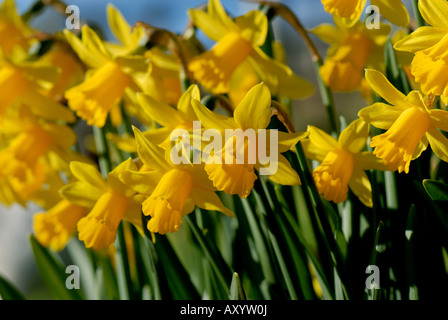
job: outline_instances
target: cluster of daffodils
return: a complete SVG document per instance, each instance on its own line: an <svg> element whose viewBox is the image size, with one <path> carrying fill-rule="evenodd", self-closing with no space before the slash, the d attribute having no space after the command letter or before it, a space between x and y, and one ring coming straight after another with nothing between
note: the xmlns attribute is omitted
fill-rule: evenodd
<svg viewBox="0 0 448 320"><path fill-rule="evenodd" d="M206 9L191 9L188 13L191 24L184 34L178 35L143 22L130 25L112 4L107 7L108 24L117 41L106 41L92 28L85 24L80 30L64 30L52 35L33 29L17 11L13 0L5 0L0 7L0 201L4 205L36 203L43 209L34 218L34 231L40 244L60 251L75 234L87 247L97 250L108 248L115 240L118 227L123 220L133 224L138 230L161 234L178 231L185 216L197 207L234 217L234 213L224 205L220 196L226 194L243 198L250 196L256 180L266 176L270 183L293 186L302 184L286 155L294 155L298 144L308 158L320 163L311 174L319 194L328 201L339 203L346 200L349 189L367 207L373 207L369 170L409 172L411 162L430 146L435 155L448 163L448 140L440 130L448 131L448 113L444 109L448 99L448 58L446 53L448 34L448 3L444 0L419 0L420 10L428 25L402 36L413 27L402 1L370 1L389 22L402 28L400 37L393 37L395 49L413 54L413 61L402 61L413 90L406 95L394 87L385 77L384 48L391 35L391 23L381 22L378 29L368 28L362 18L366 0L322 0L323 9L333 15L334 25L324 24L308 31L330 45L325 59L320 65L318 74L330 91L341 92L368 91L368 102L374 96L378 102L359 111L359 117L340 132L328 132L311 125L299 133L294 130L280 131L272 125L273 114L287 122L289 108L279 108L279 101L309 98L315 91L312 84L292 71L281 58L268 53L282 50L273 40L266 10L254 10L235 18L228 15L219 0L209 0ZM104 138L105 152L97 145L94 156L84 153L75 130L83 123L92 128L97 142ZM204 49L194 35L198 29L216 43L209 49ZM238 142L235 135L227 137L227 130L241 133L246 139ZM383 130L381 134L372 137L370 125ZM266 46L278 49L265 51Z"/></svg>

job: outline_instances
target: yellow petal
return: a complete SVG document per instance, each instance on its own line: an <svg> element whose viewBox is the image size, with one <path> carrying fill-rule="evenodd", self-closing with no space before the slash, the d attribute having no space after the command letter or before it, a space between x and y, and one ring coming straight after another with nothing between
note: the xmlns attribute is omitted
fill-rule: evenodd
<svg viewBox="0 0 448 320"><path fill-rule="evenodd" d="M295 170L291 166L289 162L283 155L279 154L278 157L278 161L276 165L272 168L267 167L265 166L258 168L259 172L262 169L266 170L267 173L269 173L268 177L273 181L279 184L284 185L297 185L301 184L300 178ZM272 162L271 165L272 167Z"/></svg>
<svg viewBox="0 0 448 320"><path fill-rule="evenodd" d="M406 102L406 96L394 87L382 73L378 71L369 68L366 72L365 76L372 89L392 105L403 108L407 108L409 106Z"/></svg>
<svg viewBox="0 0 448 320"><path fill-rule="evenodd" d="M417 29L408 36L400 40L394 44L394 49L401 51L406 51L414 53L418 51L426 49L433 46L441 40L446 34L447 30L442 28L438 28L426 26L422 26Z"/></svg>
<svg viewBox="0 0 448 320"><path fill-rule="evenodd" d="M243 130L251 128L256 129L265 129L269 124L271 116L271 111L270 107L271 103L271 95L269 89L262 83L253 87L246 95L234 111L234 118L236 122Z"/></svg>
<svg viewBox="0 0 448 320"><path fill-rule="evenodd" d="M117 39L123 44L130 47L136 45L136 44L131 37L131 29L129 25L122 15L112 4L107 4L107 14L108 24L112 32Z"/></svg>
<svg viewBox="0 0 448 320"><path fill-rule="evenodd" d="M127 197L131 197L136 192L121 181L119 177L121 173L131 170L135 171L138 169L131 157L121 163L112 170L107 176L107 183L111 189L117 193L124 195Z"/></svg>
<svg viewBox="0 0 448 320"><path fill-rule="evenodd" d="M338 142L341 147L353 153L356 153L360 151L366 146L366 142L370 132L368 123L360 119L354 121L341 132Z"/></svg>
<svg viewBox="0 0 448 320"><path fill-rule="evenodd" d="M383 163L381 159L375 156L372 152L368 151L364 151L364 152L357 153L353 155L355 164L355 168L356 167L363 170L368 170L373 169L378 170L385 171L388 169L387 168Z"/></svg>
<svg viewBox="0 0 448 320"><path fill-rule="evenodd" d="M242 16L235 18L235 24L239 27L241 35L247 40L256 46L260 46L264 44L267 35L268 29L268 22L267 18L265 14L258 10L253 10Z"/></svg>
<svg viewBox="0 0 448 320"><path fill-rule="evenodd" d="M437 109L433 109L435 110L430 110L430 116L432 124L437 128L438 128L446 132L448 132L448 111Z"/></svg>
<svg viewBox="0 0 448 320"><path fill-rule="evenodd" d="M165 127L169 127L174 128L181 124L183 120L181 116L176 109L166 104L161 102L146 94L140 93L137 96L139 102L146 113L155 121L161 125Z"/></svg>
<svg viewBox="0 0 448 320"><path fill-rule="evenodd" d="M247 61L249 62L263 82L270 90L272 95L279 95L288 97L292 99L302 99L311 96L314 92L314 87L310 82L303 78L298 76L286 65L274 60L269 57L258 47L254 46L253 51Z"/></svg>
<svg viewBox="0 0 448 320"><path fill-rule="evenodd" d="M63 30L66 39L72 48L77 54L80 59L91 68L97 68L108 62L108 58L102 54L93 54L93 52L86 47L85 42L80 40L77 36L67 29ZM83 31L84 30L89 27L83 27Z"/></svg>
<svg viewBox="0 0 448 320"><path fill-rule="evenodd" d="M446 162L448 162L448 139L439 131L436 128L432 127L426 132L426 136L433 151L439 158Z"/></svg>
<svg viewBox="0 0 448 320"><path fill-rule="evenodd" d="M301 142L302 146L305 152L306 157L312 160L316 160L320 162L322 162L326 156L328 152L328 150L324 150L319 147L313 143L310 139L306 139L302 141Z"/></svg>
<svg viewBox="0 0 448 320"><path fill-rule="evenodd" d="M192 99L200 100L200 93L199 89L197 85L191 85L180 98L177 105L177 110L181 112L183 116L184 121L188 121L188 120L192 121L197 120L197 117L193 108L191 104L192 104Z"/></svg>
<svg viewBox="0 0 448 320"><path fill-rule="evenodd" d="M309 132L303 132L287 133L280 131L278 131L278 151L279 153L283 153L289 150L296 145L299 141L304 139L308 137L309 136ZM268 133L272 130L267 130L267 134ZM269 141L271 140L266 140Z"/></svg>
<svg viewBox="0 0 448 320"><path fill-rule="evenodd" d="M62 197L70 202L79 206L90 208L94 206L96 202L102 194L101 190L85 182L79 181L72 183L65 186L60 189L60 193Z"/></svg>
<svg viewBox="0 0 448 320"><path fill-rule="evenodd" d="M230 31L237 31L238 29L237 27L230 17L226 14L225 10L219 0L209 0L208 5L208 12L212 18L213 19L217 21L218 21Z"/></svg>
<svg viewBox="0 0 448 320"><path fill-rule="evenodd" d="M192 105L198 118L201 122L204 127L208 129L215 129L223 132L227 129L235 129L239 128L239 127L233 118L218 114L210 110L206 107L199 101L195 99L192 100Z"/></svg>
<svg viewBox="0 0 448 320"><path fill-rule="evenodd" d="M97 169L93 166L89 164L77 161L72 161L70 164L70 169L72 173L75 177L81 181L86 183L100 190L104 190L107 189L107 185L103 177Z"/></svg>
<svg viewBox="0 0 448 320"><path fill-rule="evenodd" d="M448 19L447 21L448 13L448 5L447 1L443 0L420 0L418 4L420 12L426 22L435 27L443 28L448 30Z"/></svg>
<svg viewBox="0 0 448 320"><path fill-rule="evenodd" d="M327 152L338 148L338 144L337 140L322 130L316 127L308 125L308 132L310 133L309 138L314 145L320 149L325 151Z"/></svg>
<svg viewBox="0 0 448 320"><path fill-rule="evenodd" d="M193 187L192 191L190 195L191 198L198 207L207 210L213 210L221 212L227 215L227 216L234 217L234 214L222 204L221 200L215 192L204 189L197 187Z"/></svg>
<svg viewBox="0 0 448 320"><path fill-rule="evenodd" d="M328 44L335 44L342 43L344 36L343 38L344 33L339 30L333 26L334 25L324 23L309 31L318 37L323 41Z"/></svg>
<svg viewBox="0 0 448 320"><path fill-rule="evenodd" d="M215 41L219 41L228 31L227 27L219 21L215 19L210 15L202 10L193 9L187 11L191 19L193 24L198 28L202 30L209 38Z"/></svg>
<svg viewBox="0 0 448 320"><path fill-rule="evenodd" d="M352 20L359 20L366 2L366 0L320 0L324 6L324 10L331 14L342 18L346 18Z"/></svg>
<svg viewBox="0 0 448 320"><path fill-rule="evenodd" d="M364 171L355 168L349 181L349 186L352 191L366 207L373 207L372 196L372 191L371 184L367 176Z"/></svg>
<svg viewBox="0 0 448 320"><path fill-rule="evenodd" d="M146 138L137 127L133 127L134 132L137 145L137 150L140 157L144 164L150 168L155 170L166 171L171 169L170 165L165 159L165 150L155 145Z"/></svg>
<svg viewBox="0 0 448 320"><path fill-rule="evenodd" d="M378 6L382 15L389 21L398 26L406 27L409 25L410 19L409 15L406 8L400 0L371 0L371 4Z"/></svg>
<svg viewBox="0 0 448 320"><path fill-rule="evenodd" d="M395 107L382 103L376 103L371 106L362 109L357 113L360 118L378 128L386 130L390 128L395 121L401 114L403 112L403 108Z"/></svg>
<svg viewBox="0 0 448 320"><path fill-rule="evenodd" d="M129 170L131 171L127 171L120 173L119 177L122 182L130 187L137 192L143 194L150 195L154 190L163 175L160 171L153 171L141 172L135 171Z"/></svg>

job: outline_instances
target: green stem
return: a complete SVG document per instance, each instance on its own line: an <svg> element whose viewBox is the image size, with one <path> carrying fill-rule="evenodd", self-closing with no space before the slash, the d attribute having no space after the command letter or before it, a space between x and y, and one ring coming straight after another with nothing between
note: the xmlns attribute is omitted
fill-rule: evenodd
<svg viewBox="0 0 448 320"><path fill-rule="evenodd" d="M413 0L412 3L413 8L416 21L417 22L417 26L420 27L425 26L425 22L420 12L418 5L418 0Z"/></svg>

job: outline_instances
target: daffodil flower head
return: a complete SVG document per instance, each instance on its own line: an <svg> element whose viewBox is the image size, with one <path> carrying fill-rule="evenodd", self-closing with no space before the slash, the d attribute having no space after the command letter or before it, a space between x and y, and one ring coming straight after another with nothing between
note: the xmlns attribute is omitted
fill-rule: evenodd
<svg viewBox="0 0 448 320"><path fill-rule="evenodd" d="M365 0L321 0L325 11L337 17L342 18L347 21L345 23L348 25L355 23L360 20L367 1ZM378 7L381 14L389 21L398 26L407 27L410 21L409 15L401 0L370 0L371 5Z"/></svg>
<svg viewBox="0 0 448 320"><path fill-rule="evenodd" d="M81 206L89 208L89 213L78 222L77 226L79 239L85 242L86 247L97 250L107 248L114 242L118 226L123 219L133 223L137 228L141 228L141 221L139 217L141 202L135 197L135 192L120 181L118 177L121 173L129 169L137 169L132 159L128 159L111 171L107 176L107 180L104 179L96 168L91 165L82 162L74 161L69 164L73 175L79 180L69 184L61 189L61 195L70 202Z"/></svg>
<svg viewBox="0 0 448 320"><path fill-rule="evenodd" d="M386 170L385 166L382 165L380 160L373 155L372 152L362 151L365 147L369 134L369 124L359 119L354 121L341 132L338 140L337 140L322 130L312 126L308 126L308 131L310 132L309 139L302 141L305 152L308 158L319 161L320 165L313 171L313 176L318 190L328 201L332 201L338 203L346 200L348 188L368 207L372 207L372 201L371 186L368 178L364 171L369 169Z"/></svg>
<svg viewBox="0 0 448 320"><path fill-rule="evenodd" d="M289 67L270 58L260 49L266 38L268 27L267 17L260 11L254 10L233 20L227 15L219 0L209 0L207 12L199 10L190 10L189 13L194 25L201 29L209 38L217 42L211 50L191 59L188 66L195 79L205 87L215 93L229 93L231 82L236 83L233 79L238 74L237 69L251 67L262 81L270 88L273 93L287 96L291 98L302 98L310 96L315 91L309 82L295 75Z"/></svg>
<svg viewBox="0 0 448 320"><path fill-rule="evenodd" d="M192 212L195 206L208 210L214 210L222 212L227 215L233 216L232 212L223 205L205 172L203 165L190 163L189 159L185 159L185 164L175 164L170 161L171 148L164 149L156 145L143 135L140 130L134 128L138 154L144 165L152 170L148 171L129 170L120 175L121 181L146 198L142 205L142 210L145 215L151 217L147 225L148 230L153 233L165 234L169 232L176 232L181 225L183 216Z"/></svg>
<svg viewBox="0 0 448 320"><path fill-rule="evenodd" d="M406 96L395 88L381 73L375 70L367 70L366 78L373 90L391 104L377 103L360 111L358 116L378 128L388 131L372 138L371 146L375 148L374 152L391 171L395 171L408 173L411 161L419 157L427 147L429 142L435 154L444 161L448 161L448 139L437 129L448 130L448 111L433 109L425 103L426 99L417 91L412 91Z"/></svg>
<svg viewBox="0 0 448 320"><path fill-rule="evenodd" d="M257 177L254 170L262 172L275 182L286 185L295 185L300 183L300 179L287 160L281 153L285 152L291 148L300 140L306 137L307 133L299 132L290 134L274 130L277 135L277 140L272 139L274 135L273 130L266 130L271 118L271 94L268 88L263 82L252 88L234 110L234 117L229 117L210 111L199 100L193 100L193 106L198 117L205 129L210 130L215 130L221 133L224 141L224 147L221 143L220 150L214 150L214 158L222 159L222 161L210 163L206 162L205 168L216 189L232 194L237 194L244 198L248 196ZM240 140L240 144L234 142L236 136L244 139L253 137L252 141ZM263 157L261 152L271 155L269 161L261 161ZM244 161L238 163L237 155L241 153L244 155ZM229 148L239 148L238 152L228 153ZM234 133L227 138L225 134L226 130L230 130ZM253 151L248 154L250 146ZM225 159L231 157L231 162ZM249 163L250 158L255 159Z"/></svg>
<svg viewBox="0 0 448 320"><path fill-rule="evenodd" d="M349 27L344 24L340 18L334 18L334 25L322 24L311 31L321 39L321 40L330 44L325 62L320 68L319 72L325 84L333 90L337 92L350 92L360 88L363 77L364 69L367 65L372 65L376 68L382 68L382 58L384 50L384 45L391 30L389 25L382 24L380 29L368 29L363 23L358 22Z"/></svg>
<svg viewBox="0 0 448 320"><path fill-rule="evenodd" d="M75 111L79 117L87 121L88 125L103 127L110 112L113 126L117 126L122 122L119 104L126 92L126 88L131 88L135 91L142 91L134 78L147 72L148 66L144 56L127 55L129 50L110 50L111 47L106 45L91 28L86 25L82 27L82 40L78 39L73 33L65 28L64 33L67 40L83 62L91 69L88 73L84 82L66 91L65 96L71 109ZM109 7L108 13L117 37L127 45L136 45L135 39L126 41L130 28L119 13Z"/></svg>
<svg viewBox="0 0 448 320"><path fill-rule="evenodd" d="M64 199L47 211L38 213L33 217L33 227L36 238L42 245L50 248L55 251L59 251L63 249L72 236L76 233L78 221L88 213L87 208L79 206Z"/></svg>

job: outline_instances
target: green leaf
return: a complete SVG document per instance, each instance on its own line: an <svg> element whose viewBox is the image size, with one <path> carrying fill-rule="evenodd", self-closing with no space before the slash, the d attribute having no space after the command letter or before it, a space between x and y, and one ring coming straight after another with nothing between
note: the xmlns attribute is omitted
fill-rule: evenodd
<svg viewBox="0 0 448 320"><path fill-rule="evenodd" d="M44 281L55 299L60 300L82 300L83 296L80 290L75 289L69 290L66 286L66 280L68 276L65 272L65 270L61 264L57 260L55 256L46 248L41 245L32 234L30 240L32 249L37 267Z"/></svg>
<svg viewBox="0 0 448 320"><path fill-rule="evenodd" d="M443 183L438 181L426 179L423 182L424 187L427 192L433 201L442 202L447 202L448 204L448 184Z"/></svg>
<svg viewBox="0 0 448 320"><path fill-rule="evenodd" d="M238 274L235 272L233 275L232 282L231 282L229 298L231 300L246 300L246 295L244 290L241 284L241 282Z"/></svg>
<svg viewBox="0 0 448 320"><path fill-rule="evenodd" d="M16 288L8 281L0 275L0 298L4 300L26 300L22 293Z"/></svg>

